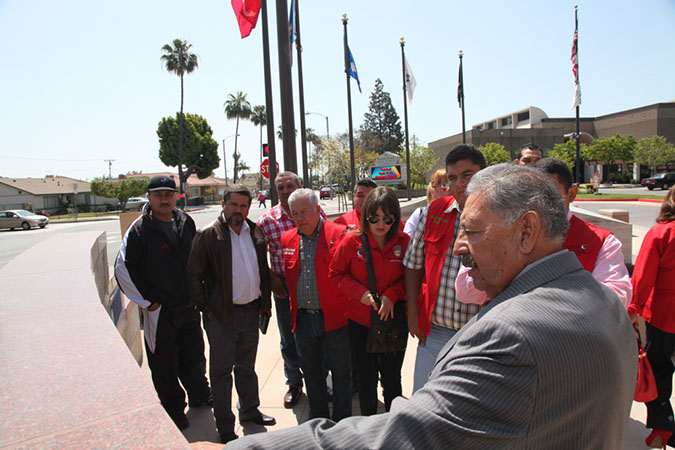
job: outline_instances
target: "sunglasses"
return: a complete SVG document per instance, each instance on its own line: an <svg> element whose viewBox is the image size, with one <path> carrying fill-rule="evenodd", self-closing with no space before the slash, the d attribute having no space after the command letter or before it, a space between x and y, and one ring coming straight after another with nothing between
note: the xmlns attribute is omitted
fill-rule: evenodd
<svg viewBox="0 0 675 450"><path fill-rule="evenodd" d="M382 218L382 219L385 225L389 225L393 224L394 220L394 216L386 216ZM372 216L367 218L368 222L372 224L377 224L380 220L381 218L378 216Z"/></svg>

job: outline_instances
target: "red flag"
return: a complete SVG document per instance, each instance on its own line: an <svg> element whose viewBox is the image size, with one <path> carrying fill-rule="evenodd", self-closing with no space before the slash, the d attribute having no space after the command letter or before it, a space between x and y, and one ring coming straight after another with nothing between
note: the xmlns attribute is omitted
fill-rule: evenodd
<svg viewBox="0 0 675 450"><path fill-rule="evenodd" d="M581 103L581 95L580 88L579 79L578 52L578 22L576 6L575 7L575 29L572 48L571 53L572 69L575 83L575 92L572 109L579 106Z"/></svg>
<svg viewBox="0 0 675 450"><path fill-rule="evenodd" d="M261 0L232 0L232 6L238 21L241 35L242 38L248 37L252 30L256 26L261 7Z"/></svg>

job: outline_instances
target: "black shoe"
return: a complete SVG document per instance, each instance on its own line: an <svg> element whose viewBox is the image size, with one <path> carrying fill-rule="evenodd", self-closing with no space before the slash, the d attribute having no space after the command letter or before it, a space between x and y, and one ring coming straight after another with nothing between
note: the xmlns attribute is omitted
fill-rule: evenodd
<svg viewBox="0 0 675 450"><path fill-rule="evenodd" d="M276 424L276 420L272 417L262 413L260 413L260 415L254 418L250 419L240 419L240 423L243 422L252 422L258 425L265 426L271 426Z"/></svg>
<svg viewBox="0 0 675 450"><path fill-rule="evenodd" d="M189 399L188 403L189 407L193 408L194 407L203 407L207 406L212 407L213 405L213 399L211 394L210 393L207 399Z"/></svg>
<svg viewBox="0 0 675 450"><path fill-rule="evenodd" d="M180 415L171 416L172 419L179 430L183 430L189 427L190 425L189 421L185 414L181 413Z"/></svg>
<svg viewBox="0 0 675 450"><path fill-rule="evenodd" d="M293 408L298 402L300 396L302 392L302 388L297 387L289 386L288 390L284 397L284 407L288 409Z"/></svg>
<svg viewBox="0 0 675 450"><path fill-rule="evenodd" d="M238 439L238 435L233 432L232 433L224 434L220 434L221 443L225 444L231 441Z"/></svg>

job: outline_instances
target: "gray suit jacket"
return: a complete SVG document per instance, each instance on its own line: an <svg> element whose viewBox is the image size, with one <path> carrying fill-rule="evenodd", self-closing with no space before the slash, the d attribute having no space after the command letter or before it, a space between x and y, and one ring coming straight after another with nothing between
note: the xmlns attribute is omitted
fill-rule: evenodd
<svg viewBox="0 0 675 450"><path fill-rule="evenodd" d="M317 419L291 429L239 439L226 448L414 448L418 449L437 448L479 449L488 448L585 448L621 449L634 392L637 372L636 341L628 315L616 295L584 270L574 254L569 252L555 256L523 273L452 338L441 352L427 384L408 400L396 398L389 413L368 417L351 417L338 423Z"/></svg>

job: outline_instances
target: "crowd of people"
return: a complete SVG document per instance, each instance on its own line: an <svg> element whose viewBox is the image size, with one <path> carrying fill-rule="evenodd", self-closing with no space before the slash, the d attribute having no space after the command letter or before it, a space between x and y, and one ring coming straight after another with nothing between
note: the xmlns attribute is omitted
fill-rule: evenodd
<svg viewBox="0 0 675 450"><path fill-rule="evenodd" d="M667 197L658 223L645 238L631 283L619 240L606 230L581 220L568 210L578 191L564 162L545 157L535 145L524 146L516 162L487 167L483 154L471 145L459 145L446 155L445 168L431 175L426 206L415 211L406 224L394 191L363 179L354 188L354 209L332 222L328 220L314 191L304 188L294 172L279 172L274 183L280 201L254 223L247 217L254 196L243 184L226 187L220 216L214 223L197 231L191 218L175 208L177 187L170 177L154 177L148 184L149 204L125 234L114 270L121 288L142 310L149 366L160 401L180 430L187 427L185 393L190 406L212 406L221 440L234 448L318 448L557 447L618 448L623 441L636 381L637 351L632 323L641 314L647 322L647 352L657 377L660 398L649 404L650 443L666 443L674 426L669 400L674 369L669 357L675 347L672 277L675 270L673 190ZM275 419L261 412L255 364L259 332L271 318L273 302L287 387L283 406L293 409L306 388L310 420L295 428L237 438L231 402L233 382L239 396L238 420L273 426ZM405 354L405 341L397 346L402 331L418 339L412 398L402 397L401 370ZM199 312L211 347L208 385ZM382 384L385 413L378 414L377 382ZM352 396L357 390L361 415L352 417Z"/></svg>

